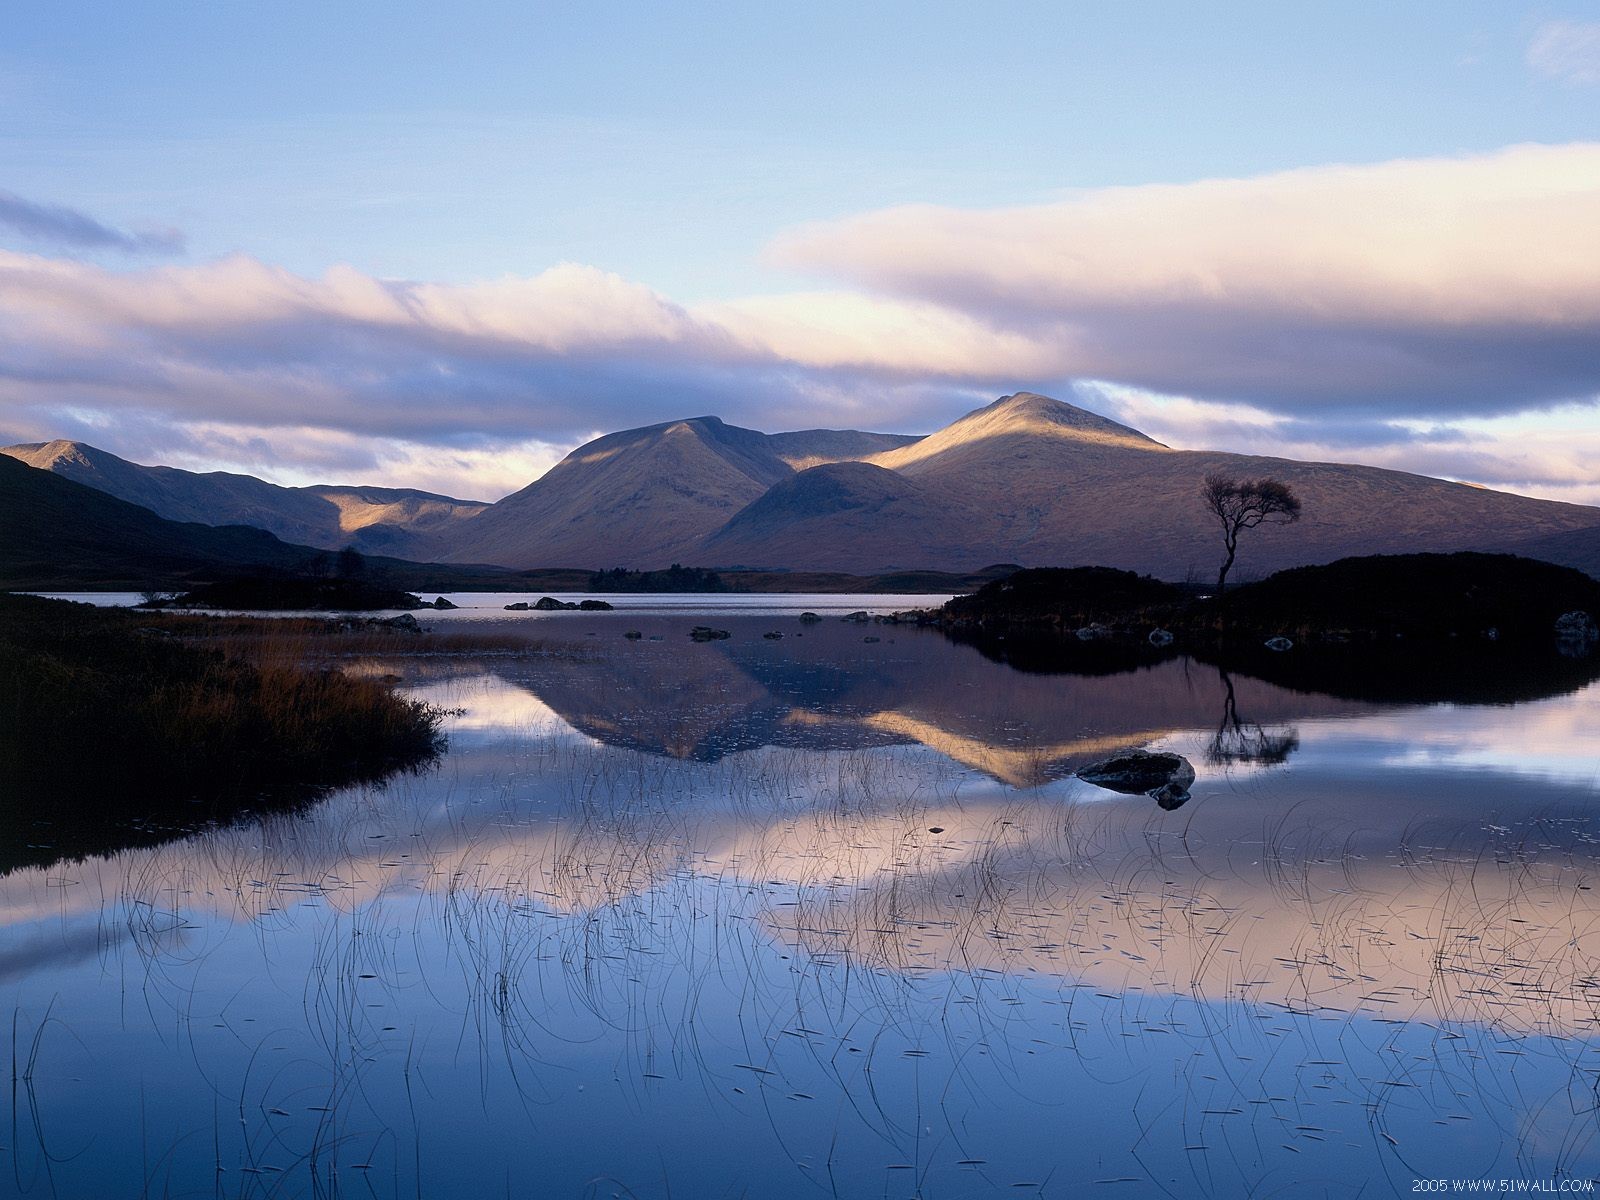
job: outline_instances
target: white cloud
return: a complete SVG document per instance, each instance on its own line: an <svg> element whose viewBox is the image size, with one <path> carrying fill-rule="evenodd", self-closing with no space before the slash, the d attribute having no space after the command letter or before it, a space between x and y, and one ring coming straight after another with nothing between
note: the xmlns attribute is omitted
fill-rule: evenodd
<svg viewBox="0 0 1600 1200"><path fill-rule="evenodd" d="M1494 154L1300 170L1254 178L1092 191L1052 205L993 210L903 208L792 231L774 245L776 258L834 276L828 289L688 305L595 267L564 263L534 276L460 284L379 279L342 265L310 278L243 256L117 272L81 262L0 250L0 437L79 436L130 457L259 471L277 479L401 483L490 498L518 486L587 434L707 412L766 430L822 425L926 431L993 395L1022 388L1065 394L1077 379L1105 380L1119 414L1168 442L1383 463L1519 488L1591 495L1580 455L1597 448L1594 398L1600 395L1600 144L1513 147ZM1575 399L1561 430L1534 431L1511 416Z"/></svg>
<svg viewBox="0 0 1600 1200"><path fill-rule="evenodd" d="M1052 351L1055 371L1288 409L1509 411L1600 391L1600 143L1517 147L1487 155L1305 169L1252 178L1098 190L1057 204L992 210L897 208L797 230L778 240L771 253L782 264L817 270L902 299L949 308Z"/></svg>
<svg viewBox="0 0 1600 1200"><path fill-rule="evenodd" d="M1600 84L1600 21L1551 20L1541 25L1535 32L1527 47L1526 60L1529 66L1542 75L1571 84L1586 85Z"/></svg>
<svg viewBox="0 0 1600 1200"><path fill-rule="evenodd" d="M185 239L180 232L172 229L150 230L128 230L107 224L80 210L57 204L38 202L0 188L0 227L31 242L69 249L106 250L127 254L173 254L183 250Z"/></svg>
<svg viewBox="0 0 1600 1200"><path fill-rule="evenodd" d="M1224 448L1238 452L1315 461L1351 461L1452 479L1555 500L1600 506L1600 483L1592 465L1600 459L1600 412L1593 406L1568 405L1539 414L1448 421L1303 419L1283 416L1245 405L1219 403L1147 392L1139 389L1100 384L1088 386L1086 403L1178 449Z"/></svg>

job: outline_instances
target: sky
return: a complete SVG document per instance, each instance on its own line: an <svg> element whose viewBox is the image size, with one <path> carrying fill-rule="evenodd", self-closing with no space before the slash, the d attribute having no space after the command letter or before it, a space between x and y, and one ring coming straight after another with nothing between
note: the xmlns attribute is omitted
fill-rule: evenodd
<svg viewBox="0 0 1600 1200"><path fill-rule="evenodd" d="M838 426L924 433L1006 392L1034 390L1095 408L1173 445L1371 463L1600 505L1600 170L1600 3L1107 3L871 4L205 3L56 3L0 9L0 443L74 437L140 462L247 471L282 483L375 482L491 499L520 487L595 433L708 413L760 430Z"/></svg>

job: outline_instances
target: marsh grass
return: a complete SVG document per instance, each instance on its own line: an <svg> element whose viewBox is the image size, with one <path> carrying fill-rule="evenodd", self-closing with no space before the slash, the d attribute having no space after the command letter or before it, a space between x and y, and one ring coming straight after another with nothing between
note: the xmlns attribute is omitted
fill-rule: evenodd
<svg viewBox="0 0 1600 1200"><path fill-rule="evenodd" d="M592 1195L804 1194L1076 1195L1111 1177L1124 1186L1104 1194L1240 1196L1305 1195L1386 1194L1437 1168L1450 1125L1473 1130L1460 1168L1553 1178L1592 1169L1600 1133L1592 1032L1600 1016L1596 843L1587 815L1530 812L1485 836L1478 822L1391 824L1370 836L1306 807L1277 804L1258 757L1224 756L1250 818L1223 825L1224 801L1204 798L1178 816L1119 801L1087 803L1072 785L1001 793L953 765L906 747L820 752L773 748L706 761L621 751L569 733L510 731L490 750L378 796L365 792L107 863L93 892L124 921L140 1002L195 1062L206 1062L214 1022L253 1048L243 1067L213 1068L214 1126L184 1144L154 1144L143 1172L148 1195L179 1194L214 1157L218 1195L427 1195L511 1143L553 1174L570 1165L549 1130L575 1079L596 1081L642 1129L672 1105L695 1105L714 1148L753 1138L771 1150L761 1176L715 1178L685 1153L640 1166L629 1121L579 1150ZM204 930L211 903L251 929L273 974L289 976L297 933L311 940L300 1021L259 1033L197 985L210 956L227 965L226 937ZM25 1061L21 1146L50 1162L31 1082L70 1070L68 1027L41 1006L12 1033ZM1120 1115L1088 1140L1058 1132L1085 1090ZM1007 1156L993 1114L1052 1140L1051 1154ZM299 663L315 649L284 644L271 651Z"/></svg>
<svg viewBox="0 0 1600 1200"><path fill-rule="evenodd" d="M305 664L305 647L291 630L279 637L239 632L211 647L147 617L25 597L0 597L0 786L11 801L0 818L6 864L49 859L92 843L108 822L136 817L147 833L158 836L173 824L228 815L243 805L302 802L320 791L426 763L442 750L441 714L425 704L396 695L385 683Z"/></svg>

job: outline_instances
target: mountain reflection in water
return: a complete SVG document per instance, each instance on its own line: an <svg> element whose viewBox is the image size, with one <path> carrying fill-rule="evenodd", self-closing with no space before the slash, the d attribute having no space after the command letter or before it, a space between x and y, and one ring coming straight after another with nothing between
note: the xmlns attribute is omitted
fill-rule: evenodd
<svg viewBox="0 0 1600 1200"><path fill-rule="evenodd" d="M27 1069L12 1099L9 1180L22 1195L121 1194L138 1177L156 1194L293 1195L1078 1195L1378 1195L1408 1191L1412 1178L1593 1176L1600 1168L1595 1023L1600 1020L1599 688L1571 675L1518 704L1402 703L1386 683L1370 698L1320 693L1178 656L1084 675L1027 672L927 631L770 617L716 619L728 641L690 643L687 618L578 618L525 654L360 662L451 709L451 751L434 773L340 793L309 810L0 878L0 973ZM1131 745L1182 752L1199 772L1192 803L1176 812L1079 783L1076 768Z"/></svg>

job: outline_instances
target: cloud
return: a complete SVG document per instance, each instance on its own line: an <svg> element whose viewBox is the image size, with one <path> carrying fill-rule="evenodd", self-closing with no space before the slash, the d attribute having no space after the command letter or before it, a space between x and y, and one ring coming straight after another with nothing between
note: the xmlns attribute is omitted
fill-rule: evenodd
<svg viewBox="0 0 1600 1200"><path fill-rule="evenodd" d="M31 201L12 192L0 189L0 228L8 228L33 243L73 250L108 250L132 254L172 254L182 252L185 242L183 235L176 230L128 231L108 225L79 210L64 206Z"/></svg>
<svg viewBox="0 0 1600 1200"><path fill-rule="evenodd" d="M999 394L1024 388L1062 395L1088 379L1122 418L1171 443L1368 461L1518 487L1585 489L1564 446L1598 450L1596 397L1600 397L1600 144L1513 147L1491 155L1308 169L1245 179L1090 191L1050 205L987 210L908 207L790 231L773 245L776 260L831 276L827 287L688 305L593 265L562 264L532 276L464 283L380 279L344 265L307 277L246 256L118 270L67 258L0 250L0 437L77 436L134 458L249 469L281 480L407 483L493 498L592 433L711 412L755 428L851 427L926 432ZM1517 415L1576 400L1534 453L1513 452Z"/></svg>
<svg viewBox="0 0 1600 1200"><path fill-rule="evenodd" d="M1003 341L990 347L969 318L910 306L875 304L876 335L848 303L807 323L794 309L753 303L697 312L610 273L578 265L561 265L535 276L466 286L379 280L342 266L312 280L241 255L200 265L117 272L87 264L0 251L0 399L17 406L165 412L175 418L286 428L321 426L357 434L439 442L475 437L563 442L577 434L706 412L764 427L790 427L864 413L895 423L924 418L932 389L948 398L979 377L1008 378ZM922 340L894 338L921 323Z"/></svg>
<svg viewBox="0 0 1600 1200"><path fill-rule="evenodd" d="M1452 479L1572 503L1600 505L1600 483L1591 464L1600 460L1600 423L1592 406L1565 406L1539 414L1433 422L1330 417L1311 420L1275 414L1246 405L1217 403L1104 384L1084 385L1080 402L1136 427L1177 449L1223 448L1242 453L1316 461L1355 462Z"/></svg>
<svg viewBox="0 0 1600 1200"><path fill-rule="evenodd" d="M1536 30L1527 48L1526 59L1529 66L1541 75L1570 84L1585 85L1600 84L1600 22L1583 22L1567 20L1553 20L1545 23Z"/></svg>
<svg viewBox="0 0 1600 1200"><path fill-rule="evenodd" d="M1600 143L1516 147L1485 155L1303 169L1251 178L1096 190L1052 205L986 210L907 206L797 230L779 239L771 251L776 262L827 274L898 300L940 306L1040 348L1057 374L1116 380L1163 391L1250 402L1279 411L1509 412L1600 392L1600 241L1593 232L1600 205Z"/></svg>

